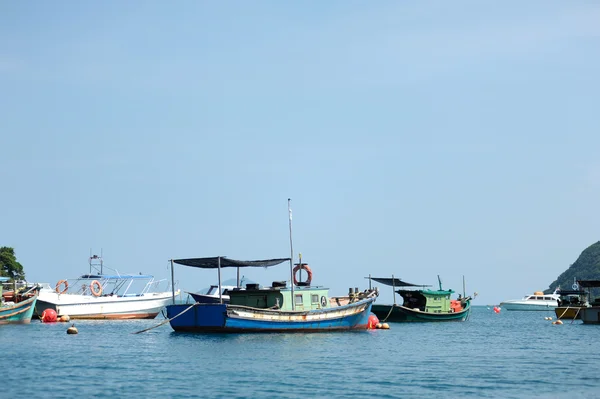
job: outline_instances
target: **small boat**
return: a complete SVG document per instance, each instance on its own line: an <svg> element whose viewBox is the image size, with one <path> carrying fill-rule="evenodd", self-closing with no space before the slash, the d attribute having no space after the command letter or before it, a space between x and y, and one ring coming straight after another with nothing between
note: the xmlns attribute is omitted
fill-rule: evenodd
<svg viewBox="0 0 600 399"><path fill-rule="evenodd" d="M220 289L218 285L212 285L203 293L185 292L192 297L195 302L202 303L221 303L221 299L225 303L229 303L229 292L238 287L234 286L226 285L222 285Z"/></svg>
<svg viewBox="0 0 600 399"><path fill-rule="evenodd" d="M523 311L535 311L554 310L559 304L560 296L557 289L551 294L544 294L543 292L539 291L534 292L534 294L525 296L521 299L509 300L501 302L500 307L510 311L514 310Z"/></svg>
<svg viewBox="0 0 600 399"><path fill-rule="evenodd" d="M111 274L104 274L102 257L94 254L90 259L90 273L71 280L61 280L53 287L46 283L42 284L35 310L35 315L40 317L45 309L53 309L58 316L67 315L72 319L154 319L174 295L179 295L179 290L175 291L172 285L168 291L168 280L162 280L156 281L152 275L132 274L121 274L115 271ZM165 290L160 292L159 285L165 285Z"/></svg>
<svg viewBox="0 0 600 399"><path fill-rule="evenodd" d="M372 307L372 311L381 322L432 322L455 321L464 321L468 319L471 309L471 296L458 295L457 299L452 299L453 290L444 290L438 275L439 286L438 290L427 289L428 286L409 283L397 278L377 278L369 276L371 287L371 280L388 286L392 286L394 291L394 304L381 304L375 303ZM402 305L396 304L396 292L404 299ZM397 286L402 288L396 290Z"/></svg>
<svg viewBox="0 0 600 399"><path fill-rule="evenodd" d="M26 324L30 323L38 296L38 291L39 287L34 286L22 291L13 290L8 296L3 293L3 283L6 283L10 279L7 277L0 277L0 324ZM13 300L5 300L10 297Z"/></svg>
<svg viewBox="0 0 600 399"><path fill-rule="evenodd" d="M220 333L243 332L307 332L356 330L367 329L371 307L378 294L377 289L358 292L357 288L351 289L347 298L339 305L330 299L327 288L311 285L312 271L301 259L291 272L294 282L288 286L286 281L274 281L270 287L261 287L257 284L246 284L245 289L237 287L229 291L229 304L222 299L217 303L208 303L198 302L191 305L185 304L172 304L167 306L167 317L173 330L180 332L213 332ZM291 262L290 258L243 261L220 257L212 257L171 260L175 264L205 269L218 269L219 279L219 287L221 287L221 269L233 267L239 268L244 267L270 267L286 262ZM298 281L295 274L304 272L308 274L306 281Z"/></svg>

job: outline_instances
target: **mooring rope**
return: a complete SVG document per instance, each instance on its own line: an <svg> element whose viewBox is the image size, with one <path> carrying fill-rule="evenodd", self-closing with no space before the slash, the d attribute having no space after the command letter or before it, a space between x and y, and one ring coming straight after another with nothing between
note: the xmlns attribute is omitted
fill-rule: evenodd
<svg viewBox="0 0 600 399"><path fill-rule="evenodd" d="M392 305L391 304L390 310L387 315L384 319L385 320L381 321L382 323L387 321L387 320L391 314L391 312L392 312L395 305L396 304Z"/></svg>
<svg viewBox="0 0 600 399"><path fill-rule="evenodd" d="M569 308L569 306L567 306L561 316L558 317L559 320L563 317Z"/></svg>
<svg viewBox="0 0 600 399"><path fill-rule="evenodd" d="M167 323L185 313L192 308L198 304L196 303L193 304L183 311L170 319L168 319L162 322L155 326L132 333L133 334L137 334L148 331L152 329L156 328Z"/></svg>
<svg viewBox="0 0 600 399"><path fill-rule="evenodd" d="M576 319L577 319L578 314L581 309L581 307L579 307L577 311L575 316L573 318L571 322L572 325L575 320Z"/></svg>

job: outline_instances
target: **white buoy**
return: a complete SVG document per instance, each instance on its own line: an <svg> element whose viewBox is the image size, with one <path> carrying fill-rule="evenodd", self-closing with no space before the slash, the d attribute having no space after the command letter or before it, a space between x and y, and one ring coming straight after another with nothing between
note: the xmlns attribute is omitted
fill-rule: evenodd
<svg viewBox="0 0 600 399"><path fill-rule="evenodd" d="M68 322L70 321L70 317L67 315L62 315L59 319L60 322Z"/></svg>
<svg viewBox="0 0 600 399"><path fill-rule="evenodd" d="M388 323L382 323L382 329L388 329L390 328Z"/></svg>

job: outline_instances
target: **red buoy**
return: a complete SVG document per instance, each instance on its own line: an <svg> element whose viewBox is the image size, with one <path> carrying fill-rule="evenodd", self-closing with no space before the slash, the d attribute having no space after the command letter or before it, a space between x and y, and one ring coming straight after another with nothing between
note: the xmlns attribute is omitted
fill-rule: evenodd
<svg viewBox="0 0 600 399"><path fill-rule="evenodd" d="M49 308L44 310L41 318L43 323L56 322L57 320L57 314L55 310Z"/></svg>
<svg viewBox="0 0 600 399"><path fill-rule="evenodd" d="M371 313L369 316L368 323L368 329L375 329L377 324L379 323L379 320L375 314Z"/></svg>
<svg viewBox="0 0 600 399"><path fill-rule="evenodd" d="M500 308L498 307L494 307L493 309L495 313L500 313Z"/></svg>

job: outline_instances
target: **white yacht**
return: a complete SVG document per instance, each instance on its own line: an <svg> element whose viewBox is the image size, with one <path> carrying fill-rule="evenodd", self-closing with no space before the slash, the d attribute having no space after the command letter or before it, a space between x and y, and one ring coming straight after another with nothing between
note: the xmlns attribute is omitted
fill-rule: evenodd
<svg viewBox="0 0 600 399"><path fill-rule="evenodd" d="M509 300L501 302L499 307L509 310L538 311L554 309L558 306L560 296L556 291L551 294L545 294L541 291L537 291L532 295L528 295L521 299Z"/></svg>

